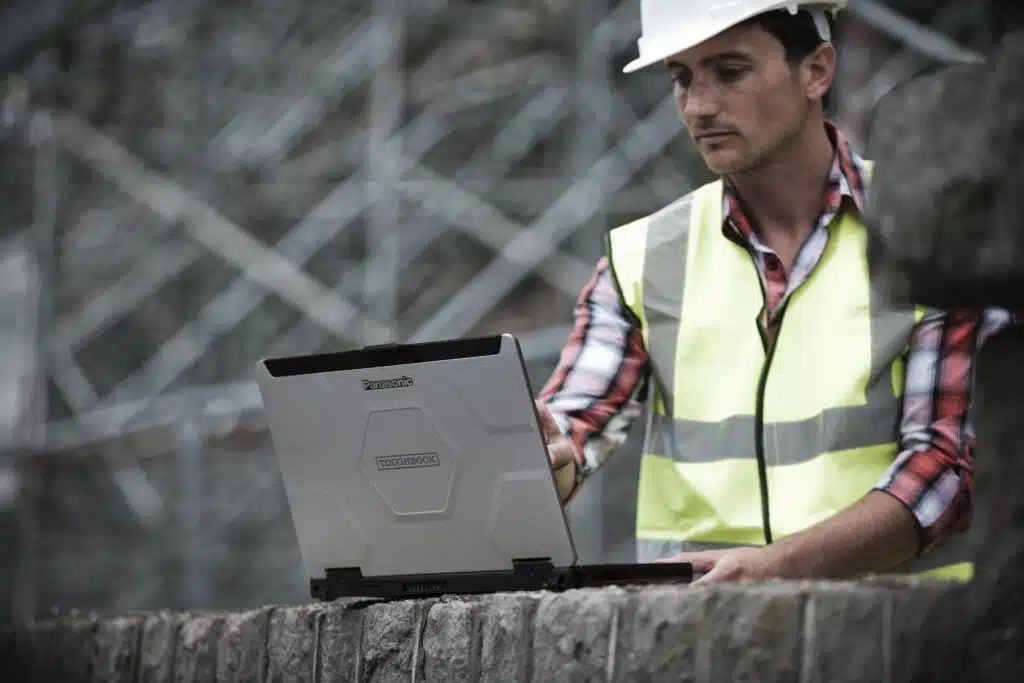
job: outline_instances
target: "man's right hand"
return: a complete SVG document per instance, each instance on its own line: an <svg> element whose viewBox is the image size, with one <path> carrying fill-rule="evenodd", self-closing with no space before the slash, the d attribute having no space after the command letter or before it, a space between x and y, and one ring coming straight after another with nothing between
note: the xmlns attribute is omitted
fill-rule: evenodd
<svg viewBox="0 0 1024 683"><path fill-rule="evenodd" d="M543 436L546 442L551 466L554 472L560 498L564 502L572 492L575 484L577 463L582 458L574 442L561 432L550 410L544 402L535 401Z"/></svg>

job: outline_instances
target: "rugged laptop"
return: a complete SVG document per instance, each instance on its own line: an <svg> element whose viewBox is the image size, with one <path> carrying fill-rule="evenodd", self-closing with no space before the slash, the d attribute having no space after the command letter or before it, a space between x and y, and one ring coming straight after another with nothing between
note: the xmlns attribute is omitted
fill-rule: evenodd
<svg viewBox="0 0 1024 683"><path fill-rule="evenodd" d="M259 384L302 555L314 597L327 600L343 596L390 597L565 588L615 584L690 581L693 569L687 564L577 565L573 542L556 489L518 341L511 335L430 343L371 347L359 351L263 360L258 367Z"/></svg>

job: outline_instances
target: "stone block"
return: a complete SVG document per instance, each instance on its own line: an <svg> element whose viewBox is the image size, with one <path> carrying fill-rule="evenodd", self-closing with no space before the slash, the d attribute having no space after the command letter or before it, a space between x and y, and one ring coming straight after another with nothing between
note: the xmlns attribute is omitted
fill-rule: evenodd
<svg viewBox="0 0 1024 683"><path fill-rule="evenodd" d="M931 627L940 626L944 631L949 629L960 616L956 606L962 598L963 586L954 583L919 579L915 583L898 590L892 590L889 608L891 613L890 644L891 658L889 680L893 683L909 683L920 679L914 677L924 675L926 681L939 681L943 674L942 657L937 657L935 653L949 648L951 644L935 639Z"/></svg>
<svg viewBox="0 0 1024 683"><path fill-rule="evenodd" d="M271 683L311 683L315 682L317 653L316 649L319 624L323 611L323 606L319 604L277 608L270 615L267 648L268 666L267 681Z"/></svg>
<svg viewBox="0 0 1024 683"><path fill-rule="evenodd" d="M630 594L627 608L622 612L620 640L617 648L615 681L666 681L691 682L696 680L696 660L697 646L709 591L699 587L654 587Z"/></svg>
<svg viewBox="0 0 1024 683"><path fill-rule="evenodd" d="M480 601L480 666L482 680L509 681L528 681L532 653L531 649L534 617L538 601L537 594L514 593L488 596Z"/></svg>
<svg viewBox="0 0 1024 683"><path fill-rule="evenodd" d="M162 612L147 616L143 622L139 652L138 683L165 683L172 680L174 670L175 654L179 628L187 616L180 613Z"/></svg>
<svg viewBox="0 0 1024 683"><path fill-rule="evenodd" d="M93 675L97 643L96 637L99 626L95 620L86 618L61 619L60 658L58 669L59 680L69 683L76 683L93 680ZM137 641L133 646L133 660L137 660ZM140 627L136 632L141 633Z"/></svg>
<svg viewBox="0 0 1024 683"><path fill-rule="evenodd" d="M176 641L174 660L174 680L184 683L215 680L217 670L218 650L217 646L223 628L223 615L192 615L181 623Z"/></svg>
<svg viewBox="0 0 1024 683"><path fill-rule="evenodd" d="M345 683L360 680L361 643L363 624L363 609L368 603L364 601L347 601L339 600L325 605L320 629L319 652L320 683Z"/></svg>
<svg viewBox="0 0 1024 683"><path fill-rule="evenodd" d="M422 641L422 671L425 681L474 681L480 678L479 602L454 599L434 603L427 612Z"/></svg>
<svg viewBox="0 0 1024 683"><path fill-rule="evenodd" d="M867 214L870 259L880 285L896 298L949 309L998 305L1013 308L1024 307L1024 191L1024 84L1024 32L1009 33L986 64L956 66L906 84L888 96L879 107L868 152L876 161Z"/></svg>
<svg viewBox="0 0 1024 683"><path fill-rule="evenodd" d="M891 596L888 591L848 583L817 584L807 597L804 618L803 681L826 681L837 683L888 681L890 666L890 649L888 625Z"/></svg>
<svg viewBox="0 0 1024 683"><path fill-rule="evenodd" d="M421 621L424 610L429 609L431 601L401 601L374 605L365 609L361 644L362 660L361 678L365 681L380 681L411 680L419 645Z"/></svg>
<svg viewBox="0 0 1024 683"><path fill-rule="evenodd" d="M618 637L618 625L627 594L619 588L577 590L541 595L535 616L533 638L533 676L536 680L585 681L608 678L610 672L614 670L615 647Z"/></svg>
<svg viewBox="0 0 1024 683"><path fill-rule="evenodd" d="M707 602L697 654L697 681L776 681L780 683L799 680L803 633L804 586L796 583L722 585L714 589Z"/></svg>
<svg viewBox="0 0 1024 683"><path fill-rule="evenodd" d="M16 635L16 646L21 670L19 673L27 680L49 681L54 679L56 675L57 658L52 655L59 641L60 634L58 622L51 620L28 624L18 631Z"/></svg>
<svg viewBox="0 0 1024 683"><path fill-rule="evenodd" d="M117 617L103 620L97 626L95 640L95 654L93 662L93 680L102 681L132 683L135 679L136 671L139 661L141 640L144 621L143 617Z"/></svg>
<svg viewBox="0 0 1024 683"><path fill-rule="evenodd" d="M223 621L220 639L217 649L217 662L216 677L218 682L242 683L261 680L264 674L267 641L271 608L266 608L226 615Z"/></svg>

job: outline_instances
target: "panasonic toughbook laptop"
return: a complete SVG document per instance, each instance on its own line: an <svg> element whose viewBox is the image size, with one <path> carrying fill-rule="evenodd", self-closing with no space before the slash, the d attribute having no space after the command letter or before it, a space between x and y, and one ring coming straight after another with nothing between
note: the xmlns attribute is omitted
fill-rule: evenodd
<svg viewBox="0 0 1024 683"><path fill-rule="evenodd" d="M327 600L345 596L389 597L564 588L615 584L690 581L693 572L688 564L576 565L576 553L551 470L519 344L512 335L421 344L369 347L359 351L264 360L258 366L259 384L305 568L311 578L312 596Z"/></svg>

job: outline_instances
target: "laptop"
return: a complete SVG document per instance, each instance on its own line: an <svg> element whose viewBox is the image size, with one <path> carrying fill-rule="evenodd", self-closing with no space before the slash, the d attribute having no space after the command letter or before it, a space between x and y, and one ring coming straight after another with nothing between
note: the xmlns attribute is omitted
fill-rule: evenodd
<svg viewBox="0 0 1024 683"><path fill-rule="evenodd" d="M660 582L690 582L693 569L687 564L578 564L573 540L556 487L518 339L507 335L426 343L375 346L348 352L267 359L257 364L258 381L312 597L328 601L340 597L401 597L522 590L559 590L582 587Z"/></svg>

